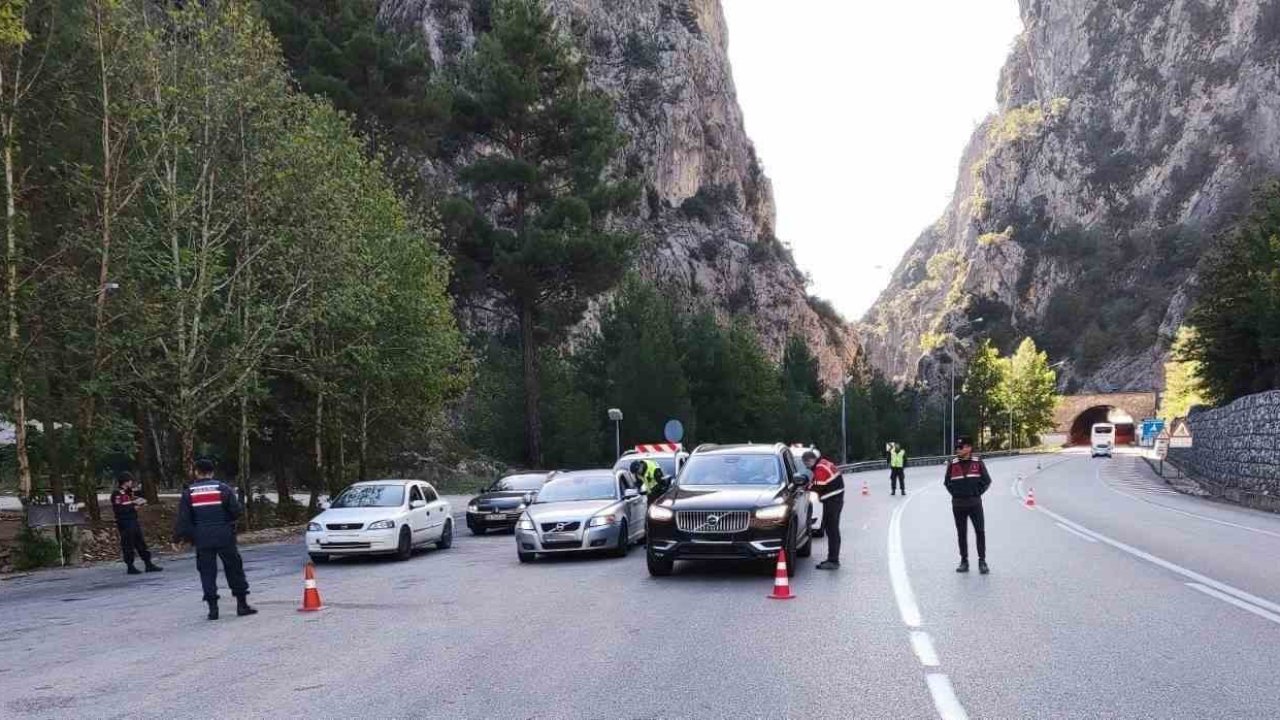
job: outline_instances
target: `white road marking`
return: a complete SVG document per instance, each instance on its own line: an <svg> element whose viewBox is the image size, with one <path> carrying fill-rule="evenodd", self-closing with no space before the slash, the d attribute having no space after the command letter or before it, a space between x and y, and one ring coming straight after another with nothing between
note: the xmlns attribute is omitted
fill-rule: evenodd
<svg viewBox="0 0 1280 720"><path fill-rule="evenodd" d="M1225 583L1216 580L1179 565L1098 533L1041 506L1040 510L1047 515L1080 532L1123 551L1204 585L1280 615L1280 605Z"/></svg>
<svg viewBox="0 0 1280 720"><path fill-rule="evenodd" d="M902 547L901 522L902 515L908 504L922 493L918 492L908 497L902 504L896 506L891 517L888 536L888 561L892 586L897 604L903 621L909 628L918 628L922 622L915 596L910 583Z"/></svg>
<svg viewBox="0 0 1280 720"><path fill-rule="evenodd" d="M910 633L911 642L913 650L922 664L927 667L934 667L939 665L939 660L937 654L930 637L926 632L917 630Z"/></svg>
<svg viewBox="0 0 1280 720"><path fill-rule="evenodd" d="M1226 526L1273 537L1280 538L1280 533L1213 518L1195 513L1174 508L1123 492L1104 480L1098 475L1099 481L1111 491L1134 500L1151 505L1166 511L1198 519L1215 524ZM1181 495L1176 491L1170 490L1170 494Z"/></svg>
<svg viewBox="0 0 1280 720"><path fill-rule="evenodd" d="M1060 528L1088 542L1093 543L1098 542L1095 539L1059 522L1055 524Z"/></svg>
<svg viewBox="0 0 1280 720"><path fill-rule="evenodd" d="M1275 623L1280 624L1280 615L1268 611L1213 589L1197 583L1186 583L1186 585L1198 591L1233 605Z"/></svg>
<svg viewBox="0 0 1280 720"><path fill-rule="evenodd" d="M955 694L947 675L938 673L931 673L926 676L928 686L938 713L943 720L967 720L968 716Z"/></svg>

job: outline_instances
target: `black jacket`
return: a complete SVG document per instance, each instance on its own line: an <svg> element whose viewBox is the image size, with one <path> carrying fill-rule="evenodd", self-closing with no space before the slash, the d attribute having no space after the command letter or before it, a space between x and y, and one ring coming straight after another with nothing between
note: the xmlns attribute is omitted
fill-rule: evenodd
<svg viewBox="0 0 1280 720"><path fill-rule="evenodd" d="M944 485L954 499L971 498L980 498L990 486L992 481L984 462L976 456L971 456L968 461L963 461L958 458L953 457L948 464L944 476Z"/></svg>
<svg viewBox="0 0 1280 720"><path fill-rule="evenodd" d="M110 496L111 505L117 525L124 528L138 523L138 513L134 501L134 493L117 488Z"/></svg>
<svg viewBox="0 0 1280 720"><path fill-rule="evenodd" d="M224 482L214 479L196 481L183 492L178 511L174 533L175 538L190 541L199 549L207 549L234 546L236 541L235 524L241 512L241 505L233 489Z"/></svg>

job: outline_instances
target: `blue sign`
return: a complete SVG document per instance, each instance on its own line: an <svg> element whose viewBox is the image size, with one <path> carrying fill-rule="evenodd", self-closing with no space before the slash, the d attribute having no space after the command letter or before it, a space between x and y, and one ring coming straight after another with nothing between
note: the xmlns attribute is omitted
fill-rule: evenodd
<svg viewBox="0 0 1280 720"><path fill-rule="evenodd" d="M670 443L679 443L683 440L684 429L682 423L676 419L672 419L667 422L664 428L664 436L666 441Z"/></svg>
<svg viewBox="0 0 1280 720"><path fill-rule="evenodd" d="M1153 418L1143 419L1140 427L1139 444L1145 447L1153 447L1156 436L1165 429L1165 424L1164 420Z"/></svg>

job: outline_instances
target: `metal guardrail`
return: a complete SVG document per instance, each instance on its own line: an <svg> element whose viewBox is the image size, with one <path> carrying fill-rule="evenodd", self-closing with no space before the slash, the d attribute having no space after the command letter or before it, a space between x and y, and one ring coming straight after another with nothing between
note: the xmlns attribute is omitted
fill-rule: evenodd
<svg viewBox="0 0 1280 720"><path fill-rule="evenodd" d="M877 470L887 470L889 465L887 460L874 460L846 464L838 466L841 472L859 472ZM907 459L906 467L913 467L945 464L954 456L948 455L928 456L911 457ZM1022 450L998 451L979 453L981 458L997 458L1046 453L1050 451L1042 449L1020 449Z"/></svg>

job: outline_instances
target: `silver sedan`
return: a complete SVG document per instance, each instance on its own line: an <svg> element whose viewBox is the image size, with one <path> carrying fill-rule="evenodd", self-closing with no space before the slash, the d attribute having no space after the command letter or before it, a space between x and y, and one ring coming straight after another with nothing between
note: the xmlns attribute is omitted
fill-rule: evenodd
<svg viewBox="0 0 1280 720"><path fill-rule="evenodd" d="M644 516L647 504L629 477L616 475L608 469L557 473L543 486L518 522L515 534L519 561L530 562L539 555L606 550L617 556L625 556L631 545L643 539L645 531Z"/></svg>

